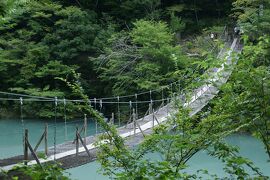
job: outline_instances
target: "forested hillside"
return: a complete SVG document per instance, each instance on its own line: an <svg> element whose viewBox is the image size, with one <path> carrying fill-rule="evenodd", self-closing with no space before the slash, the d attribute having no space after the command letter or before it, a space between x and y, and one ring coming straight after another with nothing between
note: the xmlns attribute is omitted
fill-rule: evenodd
<svg viewBox="0 0 270 180"><path fill-rule="evenodd" d="M0 47L0 65L1 85L0 90L4 91L51 97L70 98L75 97L65 84L56 78L63 78L74 81L74 73L79 73L79 81L86 93L91 97L104 97L135 93L153 89L179 79L184 76L189 77L188 72L194 70L194 61L199 61L208 54L213 45L208 36L210 32L221 33L225 24L230 23L229 17L232 5L230 1L184 1L180 3L176 1L141 0L129 1L25 1L16 1L8 0L2 2L1 6ZM209 42L204 42L203 38L197 40L197 46L184 43L203 33ZM188 50L195 54L199 51L198 57L187 57Z"/></svg>

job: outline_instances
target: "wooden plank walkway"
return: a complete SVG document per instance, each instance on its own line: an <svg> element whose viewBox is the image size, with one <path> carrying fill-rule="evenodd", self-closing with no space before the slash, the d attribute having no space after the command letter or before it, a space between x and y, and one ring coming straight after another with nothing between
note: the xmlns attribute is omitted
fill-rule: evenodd
<svg viewBox="0 0 270 180"><path fill-rule="evenodd" d="M199 112L202 108L206 106L211 99L219 92L218 87L223 84L227 81L232 71L231 69L226 69L225 66L230 66L232 63L232 58L233 52L238 52L238 39L235 38L228 51L221 51L220 58L225 57L225 63L221 67L212 69L208 72L210 76L206 83L194 91L193 90L191 98L184 106L192 109L190 114L191 116ZM50 147L48 151L48 155L47 159L40 159L40 163L44 163L55 159L62 164L63 168L65 169L78 166L95 160L97 148L94 146L94 142L97 140L97 136L90 136L86 138L86 145L90 153L90 158L85 151L81 144L80 144L78 157L76 154L75 144L71 141L57 145L56 148L56 154L54 157L54 147ZM133 122L128 125L129 126L124 126L117 129L117 130L121 137L125 138L127 140L125 142L127 146L132 147L137 145L143 140L143 136L138 127L135 132L136 135L134 136ZM159 109L155 112L155 116L160 123L165 122L175 111L172 106L172 104L167 104ZM153 125L153 113L138 120L137 121L141 128L144 134L151 134ZM9 170L17 164L23 161L23 155L0 160L0 169L5 170ZM31 155L28 156L32 160L27 164L36 164ZM159 124L154 120L154 126Z"/></svg>

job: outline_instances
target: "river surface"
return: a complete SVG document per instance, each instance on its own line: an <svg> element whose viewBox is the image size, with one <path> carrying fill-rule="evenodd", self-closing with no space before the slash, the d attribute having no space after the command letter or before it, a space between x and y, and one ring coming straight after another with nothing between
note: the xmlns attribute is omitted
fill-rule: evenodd
<svg viewBox="0 0 270 180"><path fill-rule="evenodd" d="M23 125L20 120L8 119L4 120L0 120L0 159L5 158L23 154L23 127L29 131L29 139L30 143L34 148L44 131L45 123L48 123L48 147L53 146L54 142L54 130L55 126L54 121L28 120L24 120ZM75 136L76 126L80 129L83 125L84 121L83 118L75 120L68 121L65 127L65 122L61 120L57 120L56 127L56 143L59 144L69 140L73 140ZM88 120L87 123L87 136L92 135L96 133L95 126L95 122ZM44 150L44 143L42 142L38 150ZM82 133L83 138L84 133Z"/></svg>
<svg viewBox="0 0 270 180"><path fill-rule="evenodd" d="M34 120L25 120L23 125L20 120L15 120L7 119L5 120L0 120L0 159L22 154L23 154L22 137L22 128L23 126L29 130L29 138L30 142L34 147L44 130L44 125L46 121ZM264 150L263 145L260 141L255 138L248 135L241 135L233 135L227 138L227 142L240 148L241 155L252 160L257 167L259 167L264 174L270 176L270 163L266 163L268 158ZM207 152L202 151L192 157L188 164L190 168L187 168L186 172L193 173L200 169L207 169L212 174L216 174L222 177L227 176L223 170L223 166L222 162L207 155ZM97 162L93 162L79 167L66 170L67 174L69 172L72 179L83 180L108 180L109 178L102 175L97 171L101 168ZM57 134L56 143L59 144L68 140L72 140L75 136L75 126L82 127L83 123L83 118L75 120L68 121L65 127L64 121L57 120L56 126ZM48 125L48 140L49 146L53 146L54 128L55 128L54 121L47 121ZM87 135L93 135L96 131L94 122L88 119ZM157 160L161 158L158 154L151 154L146 158ZM45 147L41 144L40 151Z"/></svg>
<svg viewBox="0 0 270 180"><path fill-rule="evenodd" d="M265 175L270 176L270 162L267 163L268 156L266 154L262 143L257 139L248 135L232 135L226 139L228 143L240 147L240 154L244 157L248 158L254 162L255 166L259 167L261 171ZM209 156L205 151L198 152L194 157L192 157L188 163L189 167L184 172L191 173L196 173L196 171L202 169L206 169L211 174L216 174L220 177L228 177L228 174L225 173L223 169L224 166L222 162L219 160ZM83 180L108 180L109 178L97 172L100 168L100 166L97 162L94 162L78 167L67 170L65 171L70 174L71 179ZM156 160L162 158L159 154L152 154L147 157ZM246 170L252 175L251 171L247 168ZM212 179L208 175L204 178Z"/></svg>

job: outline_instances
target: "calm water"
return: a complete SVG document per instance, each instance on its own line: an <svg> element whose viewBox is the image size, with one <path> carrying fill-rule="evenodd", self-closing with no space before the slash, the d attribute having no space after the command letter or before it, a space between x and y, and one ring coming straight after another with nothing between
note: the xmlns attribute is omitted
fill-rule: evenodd
<svg viewBox="0 0 270 180"><path fill-rule="evenodd" d="M241 155L253 161L256 166L260 168L264 175L270 176L270 163L267 163L268 156L266 154L263 148L263 144L258 140L250 136L246 135L234 135L227 138L227 140L230 144L238 146L240 150ZM207 169L210 174L216 174L220 177L225 177L227 176L223 170L223 166L222 162L218 160L207 155L207 152L201 151L192 158L188 163L189 167L185 172L192 173L196 173L197 170L202 169ZM98 163L94 162L75 168L66 171L71 174L71 179L84 180L106 180L110 179L96 172L100 167ZM157 159L162 158L156 154L152 154L147 158Z"/></svg>
<svg viewBox="0 0 270 180"><path fill-rule="evenodd" d="M0 158L4 158L22 154L22 126L20 120L12 120L0 120ZM268 158L263 148L263 144L258 140L250 136L246 135L234 135L227 138L227 140L230 144L235 145L239 147L241 155L253 161L257 167L259 167L264 174L270 176L270 163L265 162ZM219 160L209 157L206 153L202 151L194 156L189 163L189 167L186 171L190 173L195 172L200 169L206 169L212 174L217 174L220 176L227 176L222 169L223 165ZM66 172L71 174L71 179L84 180L90 180L88 179L97 180L105 180L110 179L102 175L97 172L100 167L97 162L93 162L88 164L75 168L67 170ZM57 144L65 142L65 140L71 140L74 138L76 125L80 127L83 125L83 118L75 120L71 121L68 121L66 128L67 128L67 136L65 136L65 125L63 121L58 121L56 126L57 130ZM29 128L29 136L30 142L34 147L44 130L44 125L45 121L29 120L25 120L25 128ZM48 137L49 145L52 146L53 145L54 123L53 121L48 121L49 126L48 131L49 132ZM95 125L93 121L88 120L88 128L87 135L95 134ZM152 159L157 160L161 158L158 154L152 154L147 157ZM43 144L41 144L41 148L43 148Z"/></svg>
<svg viewBox="0 0 270 180"><path fill-rule="evenodd" d="M10 119L6 120L0 120L0 158L12 157L13 156L23 154L22 135L22 125L20 120L13 120ZM68 121L66 126L67 132L65 134L65 124L63 121L57 120L56 129L57 130L56 143L59 144L65 142L66 140L70 140L74 139L75 135L76 126L78 125L79 129L83 126L83 119L78 119L76 120ZM36 144L44 131L44 128L46 121L32 120L24 120L24 125L29 131L29 139L32 146L35 147ZM48 121L48 145L53 147L54 133L54 121ZM95 125L93 121L89 120L88 121L87 135L91 135L95 133ZM39 150L43 150L41 149L44 148L44 144L42 142Z"/></svg>

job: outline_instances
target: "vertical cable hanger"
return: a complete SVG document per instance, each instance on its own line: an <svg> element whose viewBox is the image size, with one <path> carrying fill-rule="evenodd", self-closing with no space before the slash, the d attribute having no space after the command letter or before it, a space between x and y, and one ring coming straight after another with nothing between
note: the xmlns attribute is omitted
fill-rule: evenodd
<svg viewBox="0 0 270 180"><path fill-rule="evenodd" d="M65 129L65 141L67 141L67 125L66 120L67 122L66 109L66 100L64 97L63 101L64 107L64 115Z"/></svg>
<svg viewBox="0 0 270 180"><path fill-rule="evenodd" d="M23 146L24 149L25 143L24 140L25 142L24 137L24 131L25 129L23 115L23 99L24 98L20 97L20 116L22 128L22 132Z"/></svg>
<svg viewBox="0 0 270 180"><path fill-rule="evenodd" d="M100 108L100 112L102 115L103 104L102 99L100 99L99 104ZM95 128L98 129L98 127ZM99 127L99 129L100 129L100 128ZM102 129L101 130L102 132ZM97 129L97 131L98 131L98 130Z"/></svg>
<svg viewBox="0 0 270 180"><path fill-rule="evenodd" d="M55 103L54 112L54 117L55 115L54 120L54 160L56 160L56 156L55 158L56 154L56 128L57 114L57 110L58 100L56 96L55 98L54 105Z"/></svg>
<svg viewBox="0 0 270 180"><path fill-rule="evenodd" d="M95 119L95 124L96 136L98 133L98 125L96 117ZM97 109L96 105L97 107L97 101L95 97L94 100L94 107L96 111Z"/></svg>
<svg viewBox="0 0 270 180"><path fill-rule="evenodd" d="M137 100L137 94L135 94L135 109L136 117L138 120L138 113Z"/></svg>
<svg viewBox="0 0 270 180"><path fill-rule="evenodd" d="M118 95L117 100L117 104L118 118L118 125L120 126L121 125L120 116L120 108L119 101L120 99Z"/></svg>
<svg viewBox="0 0 270 180"><path fill-rule="evenodd" d="M100 113L102 113L103 103L102 105L102 100L101 98L99 102L100 108Z"/></svg>
<svg viewBox="0 0 270 180"><path fill-rule="evenodd" d="M129 115L131 121L132 119L132 101L129 101Z"/></svg>
<svg viewBox="0 0 270 180"><path fill-rule="evenodd" d="M163 87L161 87L161 91L162 101L162 105L164 105L164 94Z"/></svg>
<svg viewBox="0 0 270 180"><path fill-rule="evenodd" d="M97 102L96 98L94 98L94 107L96 111L96 106Z"/></svg>

